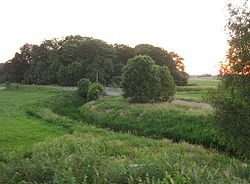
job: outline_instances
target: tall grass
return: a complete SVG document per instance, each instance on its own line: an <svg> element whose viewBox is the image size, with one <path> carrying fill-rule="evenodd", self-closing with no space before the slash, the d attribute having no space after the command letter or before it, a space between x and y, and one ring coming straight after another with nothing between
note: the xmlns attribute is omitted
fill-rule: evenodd
<svg viewBox="0 0 250 184"><path fill-rule="evenodd" d="M112 97L92 102L88 103L80 108L81 114L85 121L91 124L94 124L103 128L109 128L116 131L130 132L137 135L142 135L157 138L168 138L176 142L181 141L186 141L193 144L200 144L206 147L211 147L225 150L224 144L220 139L216 130L213 126L213 117L211 111L199 109L198 107L193 107L182 105L177 105L169 103L143 104L130 104L120 97Z"/></svg>
<svg viewBox="0 0 250 184"><path fill-rule="evenodd" d="M191 183L249 183L249 166L244 163L204 149L200 147L190 145L185 143L173 144L167 140L160 141L118 133L114 133L106 130L85 126L74 126L74 134L64 136L38 144L28 151L8 157L1 157L3 161L0 161L0 183L98 183Z"/></svg>
<svg viewBox="0 0 250 184"><path fill-rule="evenodd" d="M166 139L156 140L144 137L139 137L128 134L116 133L91 126L82 125L86 122L79 122L82 114L78 116L72 114L77 114L75 109L82 103L72 92L68 93L60 93L47 99L45 98L37 103L37 97L34 99L33 104L26 107L23 96L18 94L23 92L19 90L15 93L16 99L11 102L16 105L21 103L24 110L29 112L25 115L35 121L46 122L54 127L67 127L71 129L71 134L65 134L60 137L47 139L43 142L38 143L20 152L14 152L10 154L7 152L0 152L0 183L112 183L222 183L250 183L249 164L223 155L216 152L207 150L200 146L196 146L185 143L174 143ZM160 111L158 115L167 114L179 116L179 115L190 114L197 117L206 115L206 112L196 109L189 109L183 106L175 106L171 107L166 104L139 104L132 107L120 98L111 98L87 104L88 108L92 108L96 115L100 115L114 111L125 117L130 111L133 116L129 116L131 121L136 116L150 118L143 113L150 113L153 108L155 112ZM59 106L64 106L68 110L59 111ZM61 113L65 113L67 117L57 114L55 110ZM100 110L101 106L97 107L100 103L107 109ZM9 98L10 93L8 92L5 97ZM32 126L31 128L29 133L33 133ZM150 121L153 123L153 116ZM142 114L140 109L144 109ZM123 111L119 111L122 107ZM117 116L114 112L113 116Z"/></svg>

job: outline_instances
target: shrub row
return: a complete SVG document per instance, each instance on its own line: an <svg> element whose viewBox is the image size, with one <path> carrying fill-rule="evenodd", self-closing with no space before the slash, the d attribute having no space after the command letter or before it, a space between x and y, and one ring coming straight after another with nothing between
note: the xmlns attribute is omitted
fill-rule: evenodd
<svg viewBox="0 0 250 184"><path fill-rule="evenodd" d="M103 92L103 88L100 84L96 83L91 83L91 81L89 79L83 78L79 80L77 84L78 88L78 94L81 98L82 97L87 100L97 100L99 97Z"/></svg>

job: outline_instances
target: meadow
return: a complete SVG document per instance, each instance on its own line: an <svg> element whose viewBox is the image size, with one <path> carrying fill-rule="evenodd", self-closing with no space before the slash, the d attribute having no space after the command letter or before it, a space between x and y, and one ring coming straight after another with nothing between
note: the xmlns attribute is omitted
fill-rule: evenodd
<svg viewBox="0 0 250 184"><path fill-rule="evenodd" d="M51 90L46 90L40 91L40 89L34 89L30 88L27 90L26 88L18 90L14 87L11 88L13 89L0 91L0 114L1 112L0 121L1 130L0 139L0 152L6 152L14 151L20 149L26 149L30 148L32 144L38 142L53 138L67 133L67 130L61 127L56 126L40 120L33 117L27 116L25 109L27 107L31 104L39 100L42 100L53 97L58 92Z"/></svg>
<svg viewBox="0 0 250 184"><path fill-rule="evenodd" d="M197 144L203 144L202 140L210 142L210 135L217 135L210 126L210 112L198 108L182 105L175 105L166 103L154 104L141 104L131 105L120 97L108 97L85 104L83 100L77 97L75 91L65 91L58 89L50 89L46 87L21 86L17 85L6 90L0 91L1 125L4 134L0 134L1 139L0 146L0 183L250 183L249 163L226 155L212 149L207 149ZM164 136L164 129L169 129L168 133L176 138ZM128 130L123 123L127 121L132 124ZM106 121L108 126L100 126L101 120ZM119 122L115 122L119 117L123 118ZM145 126L149 127L144 133ZM162 132L159 137L157 132ZM190 144L185 142L195 143Z"/></svg>
<svg viewBox="0 0 250 184"><path fill-rule="evenodd" d="M186 86L179 86L177 87L177 91L175 95L176 100L177 99L191 101L202 102L204 101L203 97L206 93L207 89L214 88L216 88L219 83L219 80L211 78L192 78L188 80L188 85Z"/></svg>

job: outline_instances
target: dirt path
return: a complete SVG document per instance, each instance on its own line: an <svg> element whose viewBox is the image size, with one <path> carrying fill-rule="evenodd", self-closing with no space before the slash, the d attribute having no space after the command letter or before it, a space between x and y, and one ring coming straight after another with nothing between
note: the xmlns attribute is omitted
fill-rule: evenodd
<svg viewBox="0 0 250 184"><path fill-rule="evenodd" d="M122 90L119 88L106 87L105 90L106 95L109 96L121 96L122 94Z"/></svg>
<svg viewBox="0 0 250 184"><path fill-rule="evenodd" d="M177 104L187 105L201 107L199 108L206 109L210 109L214 108L209 104L200 102L189 101L185 100L174 99L172 103ZM119 88L115 89L117 88L112 88L106 87L105 91L106 95L111 96L118 96L122 95L122 90Z"/></svg>
<svg viewBox="0 0 250 184"><path fill-rule="evenodd" d="M209 109L213 108L210 104L199 102L189 101L176 99L171 103L178 104L186 105L195 106L205 109ZM118 96L122 95L122 92L120 88L118 88L106 87L105 90L106 95L109 96ZM51 86L51 88L55 88L64 89L66 91L73 91L77 90L77 87L65 87L55 86ZM0 91L6 89L6 87L4 86L0 86Z"/></svg>
<svg viewBox="0 0 250 184"><path fill-rule="evenodd" d="M209 104L200 102L189 101L183 100L174 99L172 103L177 104L181 104L186 105L195 106L205 109L210 109L214 108Z"/></svg>

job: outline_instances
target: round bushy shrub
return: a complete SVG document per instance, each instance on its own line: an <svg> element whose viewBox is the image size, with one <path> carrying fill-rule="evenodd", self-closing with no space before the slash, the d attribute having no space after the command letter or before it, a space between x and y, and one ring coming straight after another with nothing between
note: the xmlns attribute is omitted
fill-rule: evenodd
<svg viewBox="0 0 250 184"><path fill-rule="evenodd" d="M156 66L154 61L150 57L145 55L143 56L140 55L133 58L129 59L128 64L124 66L122 76L122 87L124 91L124 98L130 98L131 102L135 102L144 103L156 101L165 101L170 99L170 97L174 95L175 87L172 76L171 76L167 67L166 66L162 67L157 65Z"/></svg>
<svg viewBox="0 0 250 184"><path fill-rule="evenodd" d="M143 103L152 101L155 95L157 89L158 79L156 76L156 71L153 66L154 66L155 62L148 56L140 56L142 55L129 59L128 63L124 66L122 76L122 87L124 91L124 96L125 98L129 98L133 102L138 102Z"/></svg>
<svg viewBox="0 0 250 184"><path fill-rule="evenodd" d="M171 100L175 93L176 89L173 77L172 76L170 73L169 69L165 66L162 67L158 66L157 67L157 72L159 79L160 84L159 85L155 99L155 101L167 101Z"/></svg>
<svg viewBox="0 0 250 184"><path fill-rule="evenodd" d="M79 80L77 84L78 90L78 92L79 96L80 96L86 99L88 94L89 88L89 87L91 84L90 80L86 78L83 78Z"/></svg>
<svg viewBox="0 0 250 184"><path fill-rule="evenodd" d="M88 100L97 100L99 98L103 91L103 87L99 84L95 83L93 83L89 86L88 95Z"/></svg>

